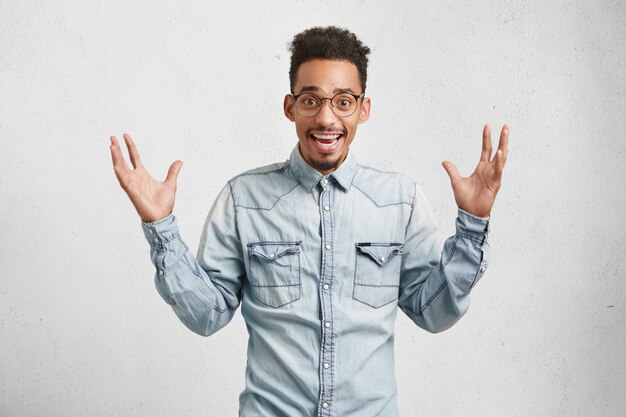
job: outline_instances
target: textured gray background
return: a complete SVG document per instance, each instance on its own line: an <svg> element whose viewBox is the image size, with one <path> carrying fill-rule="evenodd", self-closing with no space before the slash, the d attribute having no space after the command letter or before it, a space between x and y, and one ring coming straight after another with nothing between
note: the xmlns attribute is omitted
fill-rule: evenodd
<svg viewBox="0 0 626 417"><path fill-rule="evenodd" d="M159 297L153 285L153 269L136 213L113 177L107 137L131 132L151 174L162 179L173 159L183 159L176 210L184 238L195 252L206 213L224 181L246 169L286 159L296 140L294 128L282 115L282 99L288 88L288 42L294 34L312 25L338 24L352 29L372 48L368 93L372 98L372 117L359 131L352 147L361 162L402 172L422 184L444 229L452 232L456 205L441 160L451 159L466 176L479 160L482 123L490 123L497 133L504 122L511 124L510 151L503 185L492 214L493 265L474 292L470 312L451 330L434 336L419 329L400 313L396 337L398 396L403 416L622 416L626 407L626 302L624 218L626 7L623 1L392 2L203 2L157 5L153 2L101 1L84 2L0 1L0 300L0 416L233 416L244 381L246 330L240 315L213 337L203 338L188 331Z"/></svg>

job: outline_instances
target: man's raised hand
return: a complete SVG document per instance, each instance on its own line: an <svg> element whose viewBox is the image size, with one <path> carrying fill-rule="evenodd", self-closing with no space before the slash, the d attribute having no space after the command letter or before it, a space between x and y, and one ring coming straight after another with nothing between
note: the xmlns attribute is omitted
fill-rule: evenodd
<svg viewBox="0 0 626 417"><path fill-rule="evenodd" d="M501 179L508 152L508 143L509 127L506 123L502 129L498 147L495 156L491 158L492 149L491 140L491 133L489 125L484 125L482 150L479 163L470 177L462 177L453 163L445 160L442 164L450 178L456 203L458 207L478 217L488 217L495 200L496 195L501 185Z"/></svg>
<svg viewBox="0 0 626 417"><path fill-rule="evenodd" d="M164 218L172 212L175 200L177 176L182 166L182 161L175 161L170 167L165 181L161 182L154 180L146 170L143 165L136 147L132 139L128 134L123 134L128 149L130 160L134 169L130 169L125 160L116 137L112 136L110 148L115 174L121 186L127 194L142 220L146 222L153 222Z"/></svg>

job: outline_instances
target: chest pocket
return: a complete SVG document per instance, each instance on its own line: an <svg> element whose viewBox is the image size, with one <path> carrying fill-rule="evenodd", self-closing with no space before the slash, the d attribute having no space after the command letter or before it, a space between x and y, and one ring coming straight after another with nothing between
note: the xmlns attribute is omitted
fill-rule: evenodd
<svg viewBox="0 0 626 417"><path fill-rule="evenodd" d="M353 298L376 309L398 299L401 258L403 244L397 243L368 243L356 243L356 257Z"/></svg>
<svg viewBox="0 0 626 417"><path fill-rule="evenodd" d="M264 242L251 243L247 244L249 259L249 279L252 295L260 302L274 308L280 307L297 300L301 297L300 262L300 242Z"/></svg>

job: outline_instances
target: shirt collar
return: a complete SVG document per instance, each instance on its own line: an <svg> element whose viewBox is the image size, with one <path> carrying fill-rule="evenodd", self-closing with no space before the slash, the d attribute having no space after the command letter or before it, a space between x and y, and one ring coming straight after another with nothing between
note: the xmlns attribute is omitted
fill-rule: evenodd
<svg viewBox="0 0 626 417"><path fill-rule="evenodd" d="M321 173L309 165L303 158L300 152L298 143L291 152L289 165L292 172L303 186L310 192L323 177ZM357 165L355 156L349 151L346 158L335 171L331 172L328 176L334 178L344 190L348 191L350 188L357 170Z"/></svg>

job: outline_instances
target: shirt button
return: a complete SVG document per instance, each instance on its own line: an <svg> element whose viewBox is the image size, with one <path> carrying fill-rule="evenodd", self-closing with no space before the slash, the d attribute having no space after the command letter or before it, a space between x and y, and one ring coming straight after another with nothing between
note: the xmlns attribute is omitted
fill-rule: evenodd
<svg viewBox="0 0 626 417"><path fill-rule="evenodd" d="M331 249L331 245L330 244L326 244L325 247L328 251L329 250Z"/></svg>
<svg viewBox="0 0 626 417"><path fill-rule="evenodd" d="M381 262L384 262L385 261L385 257L383 256L381 256L380 259Z"/></svg>
<svg viewBox="0 0 626 417"><path fill-rule="evenodd" d="M326 409L330 406L329 405L327 402L323 402L322 405L323 408Z"/></svg>
<svg viewBox="0 0 626 417"><path fill-rule="evenodd" d="M328 288L329 290L329 285L326 283L323 284L323 289L327 290Z"/></svg>
<svg viewBox="0 0 626 417"><path fill-rule="evenodd" d="M155 237L154 240L155 243L159 243L160 241L158 237Z"/></svg>
<svg viewBox="0 0 626 417"><path fill-rule="evenodd" d="M275 254L271 253L273 254L269 254L269 258L274 258L275 256Z"/></svg>
<svg viewBox="0 0 626 417"><path fill-rule="evenodd" d="M325 177L322 181L322 182L325 186L328 182L328 179L326 178Z"/></svg>
<svg viewBox="0 0 626 417"><path fill-rule="evenodd" d="M331 327L331 323L327 321L327 322L324 323L324 325L326 328L330 328Z"/></svg>
<svg viewBox="0 0 626 417"><path fill-rule="evenodd" d="M149 229L150 233L153 234L155 233L153 229Z"/></svg>
<svg viewBox="0 0 626 417"><path fill-rule="evenodd" d="M330 208L327 204L325 207L324 205L324 210L327 211L331 210L330 209Z"/></svg>
<svg viewBox="0 0 626 417"><path fill-rule="evenodd" d="M323 368L326 369L328 369L330 366L330 364L326 362L326 363L323 364Z"/></svg>
<svg viewBox="0 0 626 417"><path fill-rule="evenodd" d="M485 272L486 268L484 266L480 268L480 272Z"/></svg>
<svg viewBox="0 0 626 417"><path fill-rule="evenodd" d="M162 269L159 270L159 275L162 276L164 275L164 270Z"/></svg>

